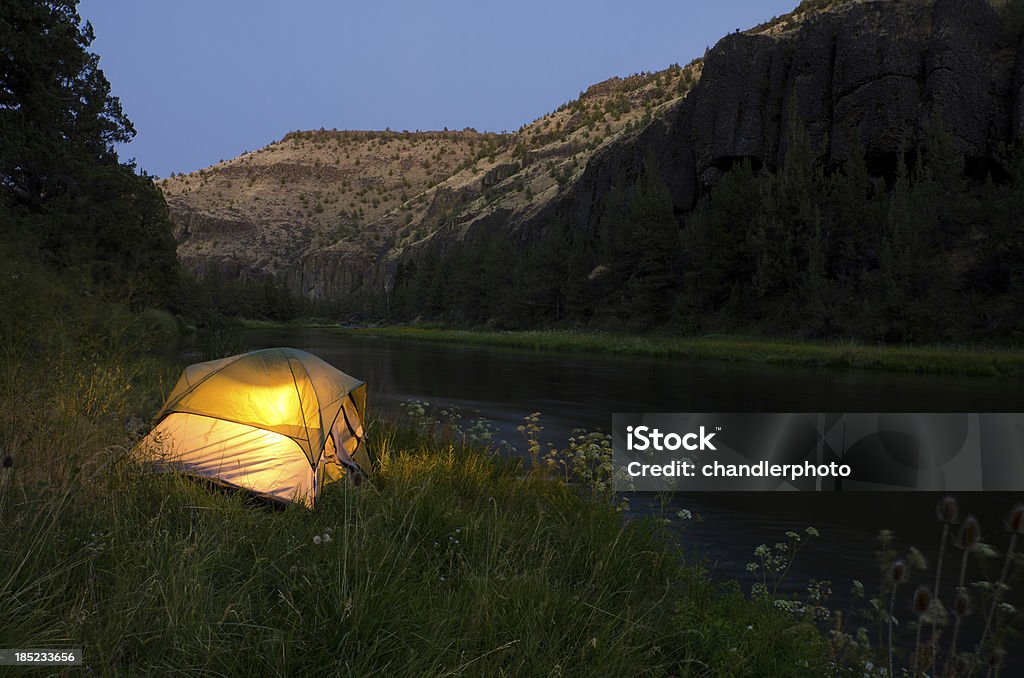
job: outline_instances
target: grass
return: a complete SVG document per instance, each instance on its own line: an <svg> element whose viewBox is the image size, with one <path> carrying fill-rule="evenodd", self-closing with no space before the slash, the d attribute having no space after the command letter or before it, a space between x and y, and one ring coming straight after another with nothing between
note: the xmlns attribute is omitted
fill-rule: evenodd
<svg viewBox="0 0 1024 678"><path fill-rule="evenodd" d="M284 322L272 320L258 319L240 319L237 326L242 329L270 329L293 328L311 328L315 329L326 328L339 328L337 321L324 318L303 318L294 321Z"/></svg>
<svg viewBox="0 0 1024 678"><path fill-rule="evenodd" d="M297 673L378 675L799 675L825 666L826 644L818 629L746 599L734 585L722 590L698 567L686 567L659 522L626 522L612 505L587 500L566 484L447 440L426 441L398 423L377 422L372 431L378 463L372 484L356 487L338 486L311 512L301 508L273 511L253 505L240 495L215 492L181 477L152 475L107 455L108 464L74 462L43 480L31 465L6 483L0 506L0 647L83 647L86 664L98 674L290 675Z"/></svg>
<svg viewBox="0 0 1024 678"><path fill-rule="evenodd" d="M626 521L613 504L586 498L577 488L542 470L532 471L447 435L424 435L413 420L377 421L368 429L375 463L370 484L333 486L313 512L294 507L276 512L178 476L149 474L129 461L126 454L177 377L177 367L154 356L157 316L144 322L108 301L84 299L26 264L0 293L0 352L0 457L11 456L14 468L0 471L0 647L83 648L86 669L95 675L293 675L589 675L778 676L827 675L835 646L813 621L742 593L737 584L714 583L699 563L685 563L663 520Z"/></svg>
<svg viewBox="0 0 1024 678"><path fill-rule="evenodd" d="M1024 376L1024 351L1008 348L983 348L971 346L904 346L866 345L851 341L827 343L712 335L699 337L638 336L593 332L555 331L482 331L409 327L384 327L360 329L335 328L339 332L441 342L541 350L755 363L790 366L864 369L911 373L1018 378Z"/></svg>
<svg viewBox="0 0 1024 678"><path fill-rule="evenodd" d="M295 507L273 512L234 493L216 492L184 477L149 474L129 461L126 454L176 378L178 367L153 356L161 317L137 317L100 300L85 301L28 273L0 291L2 316L21 320L0 326L0 457L11 455L13 468L0 471L0 647L83 648L87 671L97 675L286 675L297 674L513 676L556 675L755 676L862 675L871 651L820 629L821 617L800 612L800 602L745 594L736 583L714 582L700 563L683 560L677 532L660 517L627 521L616 506L540 467L532 471L448 432L426 432L410 410L398 420L372 422L368 432L375 464L369 484L333 486L313 511Z"/></svg>
<svg viewBox="0 0 1024 678"><path fill-rule="evenodd" d="M177 367L153 356L152 334L115 306L81 301L65 289L45 287L46 278L26 274L0 292L2 316L22 320L0 325L0 457L10 456L14 467L0 472L0 647L82 648L87 671L96 675L385 675L389 676L796 675L825 671L829 645L818 627L745 597L736 586L715 584L698 564L686 565L662 521L626 521L613 504L589 499L550 473L535 472L452 438L417 433L413 421L377 421L369 429L375 464L370 484L333 486L314 511L294 507L276 512L178 476L149 474L129 461L127 453L177 376Z"/></svg>

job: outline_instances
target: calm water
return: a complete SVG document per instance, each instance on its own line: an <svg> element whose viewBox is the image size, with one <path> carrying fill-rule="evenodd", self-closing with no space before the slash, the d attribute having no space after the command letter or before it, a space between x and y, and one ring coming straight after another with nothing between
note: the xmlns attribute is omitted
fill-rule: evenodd
<svg viewBox="0 0 1024 678"><path fill-rule="evenodd" d="M515 428L526 414L542 412L543 440L563 445L574 427L610 431L612 412L933 412L1024 411L1024 381L906 375L674 360L551 353L427 343L361 335L357 337L320 330L262 330L244 332L243 341L248 349L285 345L309 351L368 383L369 407L386 412L397 412L399 403L412 399L459 408L466 417L481 416L493 422L512 445L523 443ZM808 577L833 581L834 603L844 603L852 579L860 579L872 592L878 572L874 554L879 529L893 529L902 542L915 545L933 559L940 531L933 514L938 494L881 492L816 495L789 493L697 493L674 497L666 510L673 516L680 507L704 517L682 535L694 558L704 558L718 575L752 583L745 568L756 545L784 540L784 531L814 525L823 535L806 547L792 574L792 587L803 588ZM1005 549L1001 521L1015 502L1024 501L1024 493L961 494L962 509L979 515L986 540ZM660 510L652 497L631 496L631 512L640 513Z"/></svg>

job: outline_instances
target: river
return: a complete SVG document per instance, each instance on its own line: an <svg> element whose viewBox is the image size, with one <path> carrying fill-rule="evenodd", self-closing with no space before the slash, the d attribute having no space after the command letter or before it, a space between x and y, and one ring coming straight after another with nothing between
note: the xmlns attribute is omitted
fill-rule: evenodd
<svg viewBox="0 0 1024 678"><path fill-rule="evenodd" d="M515 429L529 412L541 412L542 440L563 446L574 427L610 432L612 412L1003 412L1024 410L1024 383L1020 380L897 374L867 371L779 367L763 365L546 352L426 342L311 329L247 330L241 337L246 349L286 346L307 350L368 383L368 409L396 413L401 403L413 399L459 408L465 417L483 417L499 428L499 437L522 448L522 439ZM702 520L690 522L680 536L690 558L703 560L719 578L738 579L746 590L754 580L746 568L758 544L785 541L784 532L814 526L822 535L805 546L783 590L803 590L809 578L832 580L834 606L847 606L852 579L862 580L869 593L877 588L879 568L875 554L880 529L894 530L901 546L915 545L930 559L935 557L940 531L933 509L941 494L919 492L833 493L697 493L672 497L664 512L672 517L683 507ZM969 493L958 496L963 510L978 515L986 541L1005 549L1002 519L1016 502L1024 501L1024 493ZM650 495L629 496L630 513L636 515L664 510ZM931 574L919 578L930 582Z"/></svg>

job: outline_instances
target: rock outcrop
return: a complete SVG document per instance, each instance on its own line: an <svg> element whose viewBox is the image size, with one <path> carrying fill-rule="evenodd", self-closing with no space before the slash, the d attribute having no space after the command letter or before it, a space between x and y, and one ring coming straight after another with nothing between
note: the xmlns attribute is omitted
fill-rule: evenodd
<svg viewBox="0 0 1024 678"><path fill-rule="evenodd" d="M701 81L663 122L656 122L634 139L610 146L595 156L559 208L577 228L591 227L596 203L612 186L633 182L647 158L653 158L660 177L669 185L678 213L691 209L699 196L733 163L747 158L756 166L776 166L783 157L791 127L800 124L825 159L843 161L857 142L877 164L893 158L902 145L919 141L929 120L938 120L953 136L958 147L969 159L989 159L1000 145L1024 135L1024 43L1007 46L999 15L986 0L872 0L847 3L805 19L797 28L773 34L734 34L725 38L707 54Z"/></svg>

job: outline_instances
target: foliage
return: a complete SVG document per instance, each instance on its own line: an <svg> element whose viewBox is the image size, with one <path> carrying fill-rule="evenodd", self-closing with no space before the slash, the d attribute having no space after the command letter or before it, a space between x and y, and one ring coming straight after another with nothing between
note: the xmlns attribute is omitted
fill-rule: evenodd
<svg viewBox="0 0 1024 678"><path fill-rule="evenodd" d="M497 429L489 420L479 417L470 420L464 417L460 409L454 406L437 407L428 402L413 399L400 404L400 408L408 423L421 439L440 444L454 444L486 449L493 453L511 450L506 440L496 440Z"/></svg>
<svg viewBox="0 0 1024 678"><path fill-rule="evenodd" d="M1006 601L1016 584L1024 580L1024 559L1018 551L1019 538L1024 535L1024 503L1013 506L1002 525L1008 536L1004 553L981 540L981 525L973 515L961 518L956 498L944 497L935 511L942 529L933 575L924 554L914 546L903 551L891 530L879 532L880 549L876 552L880 573L878 594L868 600L863 583L853 580L850 607L844 612L827 609L831 583L809 579L806 596L780 593L780 589L805 541L805 536L790 530L786 541L757 547L747 569L759 579L751 588L751 599L807 622L834 620L828 635L829 652L837 674L889 677L894 675L927 676L1000 675L1010 647L1019 638L1020 610ZM956 585L944 584L943 565L955 565ZM976 626L970 646L961 647L962 627ZM947 544L959 548L959 556L954 563L946 563ZM873 623L878 629L873 643L867 626ZM819 537L815 528L806 528L806 537ZM847 628L851 621L866 623L854 629Z"/></svg>
<svg viewBox="0 0 1024 678"><path fill-rule="evenodd" d="M807 527L804 535L794 531L787 531L786 536L786 541L776 543L773 547L763 544L757 547L754 552L755 560L747 564L747 570L755 574L761 580L752 588L751 597L772 600L778 593L779 588L806 542L805 537L814 538L820 535L814 527Z"/></svg>
<svg viewBox="0 0 1024 678"><path fill-rule="evenodd" d="M540 460L541 442L540 444L539 436L543 428L539 423L540 417L540 412L534 412L524 417L524 423L518 426L517 430L524 438L527 444L527 450L528 456L533 466L536 467Z"/></svg>
<svg viewBox="0 0 1024 678"><path fill-rule="evenodd" d="M26 251L34 252L58 270L75 273L86 289L114 289L136 309L162 304L177 282L178 265L163 197L148 176L136 174L134 165L119 163L113 144L130 140L135 133L98 65L99 57L87 51L93 37L91 26L82 24L73 0L45 2L10 0L0 7L0 118L0 218L6 240L17 240Z"/></svg>
<svg viewBox="0 0 1024 678"><path fill-rule="evenodd" d="M888 156L871 156L855 141L845 161L826 165L804 130L795 123L787 136L781 163L775 168L748 158L737 158L688 213L675 204L652 156L629 183L611 187L595 204L587 223L569 227L566 215L557 213L534 234L518 234L516 243L503 234L478 233L445 252L436 251L405 261L396 274L393 319L437 321L456 325L506 328L575 327L696 332L736 332L816 338L850 338L891 343L1011 339L1024 332L1024 282L1015 263L1024 255L1024 241L1016 217L1024 197L1024 147L1001 149L986 167L967 163L939 118L929 119L919 140Z"/></svg>
<svg viewBox="0 0 1024 678"><path fill-rule="evenodd" d="M544 455L544 463L548 469L554 472L566 482L579 487L593 500L611 502L616 500L613 484L612 441L610 435L599 431L588 432L583 429L575 429L570 437L566 448L559 449L552 445L548 452Z"/></svg>

